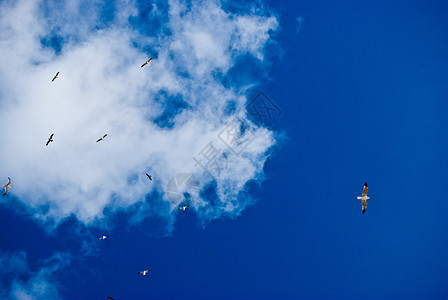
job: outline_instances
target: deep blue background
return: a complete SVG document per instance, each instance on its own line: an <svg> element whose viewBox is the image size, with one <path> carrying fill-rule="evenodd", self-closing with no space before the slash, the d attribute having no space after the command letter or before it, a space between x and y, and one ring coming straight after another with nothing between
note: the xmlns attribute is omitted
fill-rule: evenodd
<svg viewBox="0 0 448 300"><path fill-rule="evenodd" d="M62 285L61 293L65 299L104 299L106 295L119 299L314 299L447 299L448 237L446 182L447 178L448 47L448 6L442 1L362 1L284 1L280 3L272 0L268 3L278 14L281 26L277 45L269 47L269 59L273 60L270 76L253 94L262 89L282 110L282 115L272 120L271 128L287 134L265 167L267 179L261 187L251 190L258 201L238 218L214 221L202 230L192 210L179 215L172 237L161 237L153 233L150 225L127 226L127 216L117 217L110 238L98 244L100 256L77 260L69 271L56 275ZM79 243L71 234L76 223L71 219L52 235L47 235L34 223L2 205L0 209L0 250L26 250L32 269L56 250L72 249L73 253L81 252ZM359 195L366 180L369 184L369 200L366 214L362 216ZM149 276L137 276L137 271L147 267L153 269ZM297 19L300 15L302 22L299 32Z"/></svg>

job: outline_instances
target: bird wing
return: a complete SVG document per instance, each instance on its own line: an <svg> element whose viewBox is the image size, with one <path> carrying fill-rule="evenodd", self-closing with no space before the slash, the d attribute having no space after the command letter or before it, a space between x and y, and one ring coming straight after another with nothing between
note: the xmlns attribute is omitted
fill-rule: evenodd
<svg viewBox="0 0 448 300"><path fill-rule="evenodd" d="M367 182L365 182L363 191L362 196L366 196L368 191L368 187Z"/></svg>
<svg viewBox="0 0 448 300"><path fill-rule="evenodd" d="M50 140L53 138L54 134L53 132L50 137Z"/></svg>
<svg viewBox="0 0 448 300"><path fill-rule="evenodd" d="M107 134L105 134L104 136L103 134L103 139L107 137Z"/></svg>
<svg viewBox="0 0 448 300"><path fill-rule="evenodd" d="M143 63L141 67L143 67L148 64L147 63L146 61L144 64Z"/></svg>
<svg viewBox="0 0 448 300"><path fill-rule="evenodd" d="M366 210L367 206L367 201L368 200L362 199L362 213L364 214Z"/></svg>
<svg viewBox="0 0 448 300"><path fill-rule="evenodd" d="M149 58L147 62L150 63L153 58L151 58L153 57Z"/></svg>
<svg viewBox="0 0 448 300"><path fill-rule="evenodd" d="M11 180L9 176L8 178L8 183L5 185L8 186L11 184Z"/></svg>
<svg viewBox="0 0 448 300"><path fill-rule="evenodd" d="M96 141L97 143L101 141L103 139L101 138Z"/></svg>
<svg viewBox="0 0 448 300"><path fill-rule="evenodd" d="M5 188L5 194L4 192L3 196L7 194L9 190L9 186L4 186Z"/></svg>
<svg viewBox="0 0 448 300"><path fill-rule="evenodd" d="M54 77L53 76L52 83L58 76L59 72L58 71Z"/></svg>
<svg viewBox="0 0 448 300"><path fill-rule="evenodd" d="M50 139L48 139L47 143L46 141L46 146L48 146L50 142Z"/></svg>

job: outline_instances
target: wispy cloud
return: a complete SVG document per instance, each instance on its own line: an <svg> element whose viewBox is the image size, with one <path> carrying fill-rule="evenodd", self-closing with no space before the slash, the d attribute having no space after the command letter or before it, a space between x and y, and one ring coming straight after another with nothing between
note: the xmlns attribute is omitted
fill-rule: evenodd
<svg viewBox="0 0 448 300"><path fill-rule="evenodd" d="M53 273L60 271L70 263L71 259L69 254L57 252L50 258L44 261L39 267L37 271L32 270L28 265L27 256L25 252L6 253L0 253L0 295L2 299L30 300L35 299L60 299L58 288L58 283Z"/></svg>
<svg viewBox="0 0 448 300"><path fill-rule="evenodd" d="M232 71L244 68L243 57L252 57L251 64L265 65L265 46L272 42L269 34L278 28L278 20L269 10L247 6L235 12L227 11L219 1L188 2L173 0L166 5L155 3L144 12L132 1L116 1L112 10L101 1L20 1L0 3L0 53L3 62L0 66L0 119L2 144L0 150L0 178L12 177L11 197L15 196L31 210L36 218L46 221L58 221L73 214L81 221L88 223L103 217L104 209L111 211L133 207L160 210L156 213L170 218L176 202L169 199L165 193L166 186L174 175L183 172L193 174L201 183L201 191L189 201L203 219L238 215L251 201L244 196L246 183L263 179L263 167L272 146L276 143L274 133L268 129L254 124L247 118L245 89L258 83L252 79L231 84ZM247 129L235 136L234 143L241 143L252 134L257 137L235 157L236 162L217 176L210 176L192 159L211 141L219 142L219 135L237 117ZM148 208L144 200L152 193L158 195L158 204ZM155 57L150 67L139 68L149 57ZM45 143L50 133L55 133L54 141L46 148ZM150 171L155 179L149 183L144 173ZM109 136L101 143L94 142L106 132ZM51 79L58 70L60 76L52 84ZM209 201L212 194L217 198Z"/></svg>

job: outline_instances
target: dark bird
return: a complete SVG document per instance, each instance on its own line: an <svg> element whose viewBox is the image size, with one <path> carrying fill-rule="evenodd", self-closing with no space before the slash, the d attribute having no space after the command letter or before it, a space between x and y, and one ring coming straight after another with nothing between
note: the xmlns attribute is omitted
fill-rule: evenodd
<svg viewBox="0 0 448 300"><path fill-rule="evenodd" d="M368 188L367 182L365 182L363 192L361 197L358 197L356 198L362 200L362 213L364 214L366 210L367 206L367 200L371 198L367 196Z"/></svg>
<svg viewBox="0 0 448 300"><path fill-rule="evenodd" d="M11 181L11 180L8 176L8 183L6 183L8 184L1 186L5 188L5 193L2 195L4 196L8 193L9 189L11 186L10 187Z"/></svg>
<svg viewBox="0 0 448 300"><path fill-rule="evenodd" d="M104 240L110 236L108 236L104 235L98 238L100 240Z"/></svg>
<svg viewBox="0 0 448 300"><path fill-rule="evenodd" d="M147 173L146 172L146 176L150 179L148 180L152 180L152 176Z"/></svg>
<svg viewBox="0 0 448 300"><path fill-rule="evenodd" d="M150 270L146 270L138 272L138 274L146 275L149 271L152 271Z"/></svg>
<svg viewBox="0 0 448 300"><path fill-rule="evenodd" d="M153 58L152 57L150 58L141 66L142 68L147 65L150 65L150 63Z"/></svg>
<svg viewBox="0 0 448 300"><path fill-rule="evenodd" d="M46 147L47 146L51 143L49 142L53 142L53 138L54 134L53 132L46 143Z"/></svg>
<svg viewBox="0 0 448 300"><path fill-rule="evenodd" d="M115 300L111 297L107 297L108 300Z"/></svg>
<svg viewBox="0 0 448 300"><path fill-rule="evenodd" d="M53 76L52 82L53 82L57 79L60 72L58 71L54 77Z"/></svg>
<svg viewBox="0 0 448 300"><path fill-rule="evenodd" d="M107 134L104 134L103 137L102 137L96 141L97 143L104 140L107 136Z"/></svg>
<svg viewBox="0 0 448 300"><path fill-rule="evenodd" d="M190 205L185 205L180 207L179 206L178 210L182 210L185 211L189 206Z"/></svg>

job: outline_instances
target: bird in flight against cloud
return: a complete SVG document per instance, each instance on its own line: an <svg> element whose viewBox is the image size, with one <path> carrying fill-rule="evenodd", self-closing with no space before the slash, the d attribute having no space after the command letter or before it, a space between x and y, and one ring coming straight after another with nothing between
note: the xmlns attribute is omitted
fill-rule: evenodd
<svg viewBox="0 0 448 300"><path fill-rule="evenodd" d="M8 193L9 189L11 186L10 187L11 181L11 180L8 176L8 183L6 183L8 184L1 186L5 188L5 193L2 195L4 196Z"/></svg>
<svg viewBox="0 0 448 300"><path fill-rule="evenodd" d="M152 57L150 58L141 66L142 68L147 65L150 65L150 63L153 58Z"/></svg>
<svg viewBox="0 0 448 300"><path fill-rule="evenodd" d="M104 240L110 236L108 236L104 235L98 238L100 240Z"/></svg>
<svg viewBox="0 0 448 300"><path fill-rule="evenodd" d="M150 179L148 180L152 180L152 176L147 173L146 172L146 176Z"/></svg>
<svg viewBox="0 0 448 300"><path fill-rule="evenodd" d="M362 213L364 214L366 210L367 206L367 199L369 199L371 198L367 196L368 188L367 182L365 182L363 192L361 197L358 197L356 198L362 200Z"/></svg>
<svg viewBox="0 0 448 300"><path fill-rule="evenodd" d="M53 142L53 138L54 134L53 132L46 143L46 147L47 146L51 143L49 142Z"/></svg>
<svg viewBox="0 0 448 300"><path fill-rule="evenodd" d="M185 205L180 207L179 206L178 210L182 210L185 211L189 206L190 205Z"/></svg>
<svg viewBox="0 0 448 300"><path fill-rule="evenodd" d="M107 134L104 134L103 137L102 137L96 141L97 143L104 140L107 136Z"/></svg>
<svg viewBox="0 0 448 300"><path fill-rule="evenodd" d="M150 270L146 270L138 272L138 274L146 275L149 271L152 271Z"/></svg>
<svg viewBox="0 0 448 300"><path fill-rule="evenodd" d="M54 77L53 76L52 82L53 82L57 79L60 72L58 71Z"/></svg>

